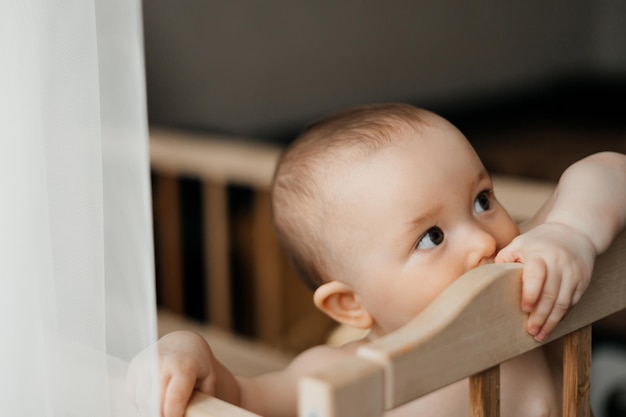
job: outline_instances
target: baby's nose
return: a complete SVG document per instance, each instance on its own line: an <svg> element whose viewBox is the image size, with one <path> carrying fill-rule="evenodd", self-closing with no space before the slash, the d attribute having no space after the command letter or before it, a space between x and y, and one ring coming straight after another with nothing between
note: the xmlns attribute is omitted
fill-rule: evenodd
<svg viewBox="0 0 626 417"><path fill-rule="evenodd" d="M493 263L496 253L496 241L493 235L487 231L477 226L473 231L470 242L469 241L470 249L467 260L468 262L468 270L484 264Z"/></svg>

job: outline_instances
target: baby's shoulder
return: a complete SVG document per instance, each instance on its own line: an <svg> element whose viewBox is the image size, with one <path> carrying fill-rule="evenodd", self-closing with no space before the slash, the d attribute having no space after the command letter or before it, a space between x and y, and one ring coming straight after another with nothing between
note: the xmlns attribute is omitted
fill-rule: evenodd
<svg viewBox="0 0 626 417"><path fill-rule="evenodd" d="M315 346L304 351L296 356L290 364L287 369L292 372L302 375L309 374L323 369L332 367L334 363L337 363L347 358L355 355L358 348L362 343L358 342L353 342L342 346L322 345Z"/></svg>

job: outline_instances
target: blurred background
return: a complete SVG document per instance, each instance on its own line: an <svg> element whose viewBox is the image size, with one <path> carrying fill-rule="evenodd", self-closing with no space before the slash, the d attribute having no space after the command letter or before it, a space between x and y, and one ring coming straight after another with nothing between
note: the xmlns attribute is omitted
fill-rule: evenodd
<svg viewBox="0 0 626 417"><path fill-rule="evenodd" d="M179 2L148 0L144 2L145 47L150 121L157 124L232 134L282 144L288 142L306 124L322 115L351 105L377 101L406 101L438 111L455 123L471 137L475 128L527 127L532 123L614 126L622 121L623 106L612 104L611 98L622 101L626 78L626 5L620 0L571 0L507 2L488 0L465 2L456 0L304 2L281 0L258 2L186 0Z"/></svg>
<svg viewBox="0 0 626 417"><path fill-rule="evenodd" d="M147 0L143 2L148 106L153 155L158 298L163 309L293 353L320 341L333 326L313 311L310 292L300 287L272 239L266 204L271 167L281 148L311 121L346 106L383 101L402 101L428 108L449 119L465 133L491 172L535 181L549 188L566 166L585 155L602 150L626 151L625 105L626 81L626 2L619 0L530 0L522 2L434 0L412 1L307 1ZM243 177L230 171L252 170Z"/></svg>

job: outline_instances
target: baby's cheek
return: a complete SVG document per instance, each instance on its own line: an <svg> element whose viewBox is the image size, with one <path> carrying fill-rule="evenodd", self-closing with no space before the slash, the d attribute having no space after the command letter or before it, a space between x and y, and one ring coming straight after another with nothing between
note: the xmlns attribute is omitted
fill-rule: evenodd
<svg viewBox="0 0 626 417"><path fill-rule="evenodd" d="M520 235L520 231L518 225L505 213L506 218L501 224L499 232L499 236L497 245L498 247L498 251L507 246L518 236Z"/></svg>

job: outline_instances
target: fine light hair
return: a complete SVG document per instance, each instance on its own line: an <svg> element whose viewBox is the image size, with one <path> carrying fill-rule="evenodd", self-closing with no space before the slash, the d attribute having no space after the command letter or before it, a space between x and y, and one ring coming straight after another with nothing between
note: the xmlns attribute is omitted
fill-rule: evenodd
<svg viewBox="0 0 626 417"><path fill-rule="evenodd" d="M397 143L399 137L406 137L403 133L417 130L431 123L436 116L432 113L406 104L390 103L362 106L345 110L315 122L303 131L281 156L275 171L271 189L272 197L272 218L279 241L304 283L313 290L330 279L339 279L335 266L341 259L335 258L337 250L326 234L334 228L341 227L333 214L331 203L325 189L331 181L342 181L336 177L339 168L344 168L377 154L380 150Z"/></svg>

